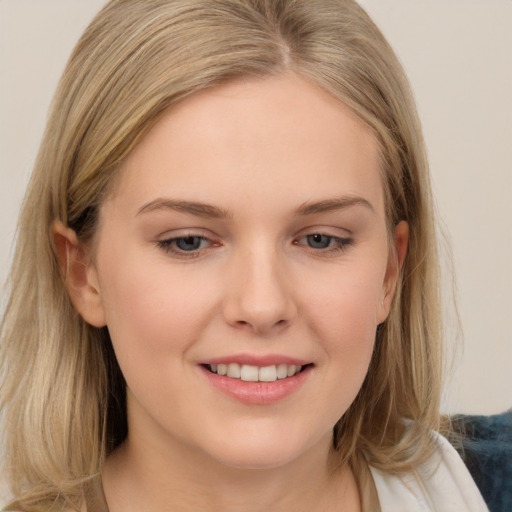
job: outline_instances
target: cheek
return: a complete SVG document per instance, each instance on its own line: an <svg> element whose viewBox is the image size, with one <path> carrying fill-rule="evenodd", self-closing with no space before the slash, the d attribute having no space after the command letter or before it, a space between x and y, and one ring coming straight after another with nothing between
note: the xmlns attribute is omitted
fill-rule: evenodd
<svg viewBox="0 0 512 512"><path fill-rule="evenodd" d="M366 375L373 351L377 326L377 315L381 302L383 272L382 268L362 267L358 272L354 265L349 272L341 271L322 281L317 281L315 286L309 288L309 307L304 309L308 323L320 345L326 361L329 363L330 383L334 387L333 391L340 400L340 410L344 411L355 397Z"/></svg>
<svg viewBox="0 0 512 512"><path fill-rule="evenodd" d="M185 271L175 272L169 265L149 263L135 256L123 255L122 259L110 258L105 262L102 274L105 278L101 282L102 297L108 326L114 345L125 351L139 352L143 358L148 358L163 355L170 347L183 350L192 341L207 319L213 302L213 293L212 286L204 287L204 280ZM124 355L119 353L120 359Z"/></svg>
<svg viewBox="0 0 512 512"><path fill-rule="evenodd" d="M317 277L313 286L309 286L308 293L311 314L315 317L314 324L326 334L331 333L328 338L352 340L364 340L374 335L378 322L379 309L381 305L383 285L384 268L379 266L361 265L359 269L355 264L334 272L321 278Z"/></svg>
<svg viewBox="0 0 512 512"><path fill-rule="evenodd" d="M336 301L331 301L328 311L329 318L322 316L317 325L321 332L320 336L323 341L323 347L333 364L335 369L341 369L340 376L342 376L344 385L353 385L354 389L358 389L364 379L368 368L373 351L377 324L375 320L375 312L362 297L352 295L347 299L341 298Z"/></svg>
<svg viewBox="0 0 512 512"><path fill-rule="evenodd" d="M318 358L318 372L322 380L322 387L317 393L317 397L308 405L312 417L319 418L331 429L346 412L357 396L366 377L373 352L377 325L376 320L375 303L378 299L378 288L373 280L359 279L352 274L330 280L322 286L317 285L310 289L309 307L304 310L304 320L308 326L311 338L316 341Z"/></svg>
<svg viewBox="0 0 512 512"><path fill-rule="evenodd" d="M121 263L104 266L103 297L109 331L116 356L130 390L140 403L158 410L161 406L158 390L172 389L175 395L186 396L189 390L176 375L182 375L189 352L199 338L212 309L207 306L213 302L208 294L212 291L201 286L184 273L171 272L166 264L160 266L143 264L136 258L125 258Z"/></svg>

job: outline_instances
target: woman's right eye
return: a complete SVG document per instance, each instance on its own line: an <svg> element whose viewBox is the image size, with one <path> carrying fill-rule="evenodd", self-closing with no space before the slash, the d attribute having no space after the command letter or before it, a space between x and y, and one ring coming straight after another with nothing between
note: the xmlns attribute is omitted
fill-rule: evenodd
<svg viewBox="0 0 512 512"><path fill-rule="evenodd" d="M194 235L186 235L188 236L176 237L157 241L157 245L166 252L175 254L183 257L194 256L198 256L201 250L206 248L212 245L212 241L205 237Z"/></svg>

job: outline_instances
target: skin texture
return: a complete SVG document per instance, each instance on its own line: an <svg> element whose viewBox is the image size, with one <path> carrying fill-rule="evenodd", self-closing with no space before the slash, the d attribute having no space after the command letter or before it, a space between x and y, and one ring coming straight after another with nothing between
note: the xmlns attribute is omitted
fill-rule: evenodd
<svg viewBox="0 0 512 512"><path fill-rule="evenodd" d="M359 510L360 502L356 483L348 467L333 475L327 470L332 428L353 401L365 377L373 349L376 326L387 318L399 267L407 248L407 225L400 222L395 233L395 247L389 247L377 143L367 128L341 103L318 87L292 74L260 80L237 81L192 96L165 114L123 163L112 192L101 207L99 227L92 250L82 247L69 229L55 225L56 244L68 270L68 290L83 319L96 326L108 325L119 363L127 381L129 438L109 459L104 473L104 485L111 512L141 510L150 502L154 510L225 510L229 511L334 510ZM293 356L311 364L301 386L280 400L266 404L247 404L212 387L201 364L206 360L235 356ZM184 202L208 204L211 208L185 206ZM317 233L331 238L312 238Z"/></svg>

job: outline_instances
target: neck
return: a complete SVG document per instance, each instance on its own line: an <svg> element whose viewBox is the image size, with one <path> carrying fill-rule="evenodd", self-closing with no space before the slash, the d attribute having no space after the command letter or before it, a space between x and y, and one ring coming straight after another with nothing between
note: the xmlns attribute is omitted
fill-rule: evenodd
<svg viewBox="0 0 512 512"><path fill-rule="evenodd" d="M253 469L229 467L203 454L192 451L183 446L173 446L170 451L132 436L108 458L103 475L103 483L110 512L129 512L149 509L164 512L176 511L185 512L200 511L249 512L303 510L325 512L360 511L360 500L356 482L352 472L348 466L329 471L330 440L327 436L298 459L275 468Z"/></svg>

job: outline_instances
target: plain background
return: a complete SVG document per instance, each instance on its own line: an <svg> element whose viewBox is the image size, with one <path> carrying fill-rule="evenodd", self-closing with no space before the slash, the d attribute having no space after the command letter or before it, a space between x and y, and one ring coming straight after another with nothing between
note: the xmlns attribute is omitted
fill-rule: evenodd
<svg viewBox="0 0 512 512"><path fill-rule="evenodd" d="M463 352L459 349L452 378L445 388L444 411L488 414L501 412L512 406L512 339L509 326L512 310L512 0L361 0L362 4L373 17L397 52L411 80L424 126L440 218L449 233L458 283L457 299L464 332ZM50 100L71 49L91 18L103 4L105 0L0 0L0 282L4 281L8 272L17 215L41 137Z"/></svg>

